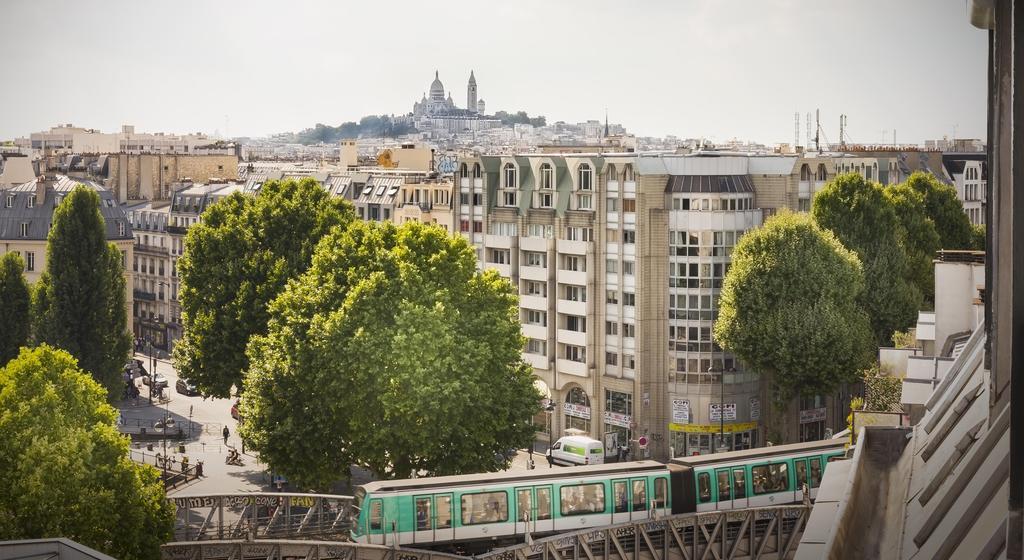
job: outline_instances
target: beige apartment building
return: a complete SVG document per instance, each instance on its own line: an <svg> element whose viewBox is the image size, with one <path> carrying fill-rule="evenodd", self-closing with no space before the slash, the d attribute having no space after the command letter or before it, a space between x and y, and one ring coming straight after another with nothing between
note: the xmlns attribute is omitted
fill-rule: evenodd
<svg viewBox="0 0 1024 560"><path fill-rule="evenodd" d="M95 191L100 199L100 212L105 222L107 240L115 244L121 250L127 288L125 304L128 328L133 329L132 305L133 295L130 288L133 284L133 276L129 264L134 258L133 235L131 224L109 190L93 182L70 178L66 176L48 174L43 177L0 191L0 255L10 252L18 252L25 262L27 281L34 283L46 268L46 248L54 210L75 187L82 185Z"/></svg>
<svg viewBox="0 0 1024 560"><path fill-rule="evenodd" d="M781 433L767 433L768 397L759 375L715 343L712 332L721 287L736 241L781 209L807 209L811 198L836 172L832 158L812 154L787 156L705 153L690 155L648 155L592 152L462 157L455 179L454 218L457 230L475 246L480 267L496 269L518 289L525 347L523 358L534 367L538 387L556 409L535 419L546 438L556 438L573 429L603 440L609 457L624 443L640 455L657 458L759 446L769 442L821 439L845 424L846 391L794 400ZM647 449L636 448L641 436L647 438Z"/></svg>

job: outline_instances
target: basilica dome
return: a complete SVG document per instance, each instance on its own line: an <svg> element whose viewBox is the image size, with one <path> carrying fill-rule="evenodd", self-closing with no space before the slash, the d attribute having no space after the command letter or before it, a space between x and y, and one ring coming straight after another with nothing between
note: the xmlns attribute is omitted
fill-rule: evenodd
<svg viewBox="0 0 1024 560"><path fill-rule="evenodd" d="M439 79L437 70L435 72L435 78L430 87L430 99L438 101L443 101L445 98L445 92L444 87L442 83Z"/></svg>

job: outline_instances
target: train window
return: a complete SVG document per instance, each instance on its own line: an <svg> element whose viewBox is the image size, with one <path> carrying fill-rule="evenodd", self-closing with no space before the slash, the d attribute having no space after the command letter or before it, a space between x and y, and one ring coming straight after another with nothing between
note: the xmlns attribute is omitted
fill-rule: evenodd
<svg viewBox="0 0 1024 560"><path fill-rule="evenodd" d="M723 469L718 471L717 472L718 494L718 501L727 501L731 500L731 493L730 474L728 469Z"/></svg>
<svg viewBox="0 0 1024 560"><path fill-rule="evenodd" d="M416 510L416 531L424 531L431 530L431 498L427 497L425 498L416 498L415 502Z"/></svg>
<svg viewBox="0 0 1024 560"><path fill-rule="evenodd" d="M381 500L372 500L370 504L370 510L369 514L370 528L372 530L381 530L383 525L382 504Z"/></svg>
<svg viewBox="0 0 1024 560"><path fill-rule="evenodd" d="M537 500L537 520L550 520L552 515L551 510L551 487L536 488Z"/></svg>
<svg viewBox="0 0 1024 560"><path fill-rule="evenodd" d="M795 463L795 467L797 487L798 490L802 489L802 486L807 483L807 466L805 460L796 460Z"/></svg>
<svg viewBox="0 0 1024 560"><path fill-rule="evenodd" d="M566 516L604 512L605 506L604 485L600 483L586 484L560 487L560 507L561 515Z"/></svg>
<svg viewBox="0 0 1024 560"><path fill-rule="evenodd" d="M481 493L465 494L461 496L462 519L463 525L472 525L508 521L508 495L504 492L479 492Z"/></svg>
<svg viewBox="0 0 1024 560"><path fill-rule="evenodd" d="M745 472L742 468L733 470L734 490L734 499L743 499L746 497Z"/></svg>
<svg viewBox="0 0 1024 560"><path fill-rule="evenodd" d="M531 513L532 503L532 493L530 489L522 489L517 491L517 521L527 522L531 520L532 512Z"/></svg>
<svg viewBox="0 0 1024 560"><path fill-rule="evenodd" d="M614 513L628 513L629 510L628 489L626 481L617 481L613 483L614 501Z"/></svg>
<svg viewBox="0 0 1024 560"><path fill-rule="evenodd" d="M778 492L787 490L789 485L788 476L788 465L785 463L771 463L773 464L757 466L752 468L753 488L754 495Z"/></svg>
<svg viewBox="0 0 1024 560"><path fill-rule="evenodd" d="M815 488L819 487L821 479L821 473L822 471L820 458L812 458L810 461L811 479L811 483L810 487Z"/></svg>
<svg viewBox="0 0 1024 560"><path fill-rule="evenodd" d="M698 496L701 503L710 501L711 497L711 491L710 474L706 472L698 473Z"/></svg>
<svg viewBox="0 0 1024 560"><path fill-rule="evenodd" d="M656 478L654 482L654 504L656 508L666 508L667 490L667 479L663 478Z"/></svg>
<svg viewBox="0 0 1024 560"><path fill-rule="evenodd" d="M452 526L452 520L451 503L452 499L450 495L436 496L436 516L435 525L436 529L450 529Z"/></svg>
<svg viewBox="0 0 1024 560"><path fill-rule="evenodd" d="M632 508L634 512L641 512L646 510L646 480L634 480L632 483Z"/></svg>

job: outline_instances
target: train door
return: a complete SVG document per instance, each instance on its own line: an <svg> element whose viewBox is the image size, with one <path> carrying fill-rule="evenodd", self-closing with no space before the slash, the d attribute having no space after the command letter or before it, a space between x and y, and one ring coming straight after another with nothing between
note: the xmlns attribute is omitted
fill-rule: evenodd
<svg viewBox="0 0 1024 560"><path fill-rule="evenodd" d="M740 509L749 507L747 481L746 473L744 467L732 467L732 501L734 509Z"/></svg>
<svg viewBox="0 0 1024 560"><path fill-rule="evenodd" d="M451 494L433 496L416 496L414 500L415 520L414 535L413 542L418 543L426 543L450 541L454 538L451 511Z"/></svg>
<svg viewBox="0 0 1024 560"><path fill-rule="evenodd" d="M612 480L612 495L613 499L612 510L612 524L624 523L630 521L630 502L629 481L625 479Z"/></svg>
<svg viewBox="0 0 1024 560"><path fill-rule="evenodd" d="M649 517L648 504L648 497L647 482L646 478L635 478L630 480L630 489L631 519L643 519Z"/></svg>
<svg viewBox="0 0 1024 560"><path fill-rule="evenodd" d="M623 523L637 519L643 519L649 516L647 480L643 478L634 478L632 479L618 479L612 481L612 493L613 497L612 512L612 524Z"/></svg>
<svg viewBox="0 0 1024 560"><path fill-rule="evenodd" d="M367 541L370 544L385 544L386 535L383 511L382 499L371 499L368 505L369 509L369 513L367 517L367 525L366 529Z"/></svg>
<svg viewBox="0 0 1024 560"><path fill-rule="evenodd" d="M534 488L534 501L536 514L533 532L537 534L546 534L554 532L554 521L552 513L552 486L548 485Z"/></svg>
<svg viewBox="0 0 1024 560"><path fill-rule="evenodd" d="M717 509L724 510L733 508L732 496L733 496L732 487L733 489L731 470L730 468L715 469L715 481L717 492Z"/></svg>
<svg viewBox="0 0 1024 560"><path fill-rule="evenodd" d="M806 484L809 493L810 491L810 482L808 476L808 463L806 459L794 459L795 485L792 501L797 502L802 501L803 497L803 489Z"/></svg>
<svg viewBox="0 0 1024 560"><path fill-rule="evenodd" d="M536 517L536 498L534 490L532 487L515 488L516 503L514 523L515 521L515 533L518 535L532 534L536 532L534 525L534 521Z"/></svg>

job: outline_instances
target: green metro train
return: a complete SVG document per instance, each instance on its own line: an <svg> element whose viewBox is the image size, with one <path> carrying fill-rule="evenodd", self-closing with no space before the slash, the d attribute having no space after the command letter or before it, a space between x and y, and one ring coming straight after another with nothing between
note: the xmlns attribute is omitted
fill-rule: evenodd
<svg viewBox="0 0 1024 560"><path fill-rule="evenodd" d="M647 461L525 471L372 482L356 488L352 540L371 544L432 546L485 541L494 544L519 542L528 534L536 536L682 513L734 509L800 502L805 484L813 499L827 463L845 457L845 439L820 441L674 459L670 464Z"/></svg>

